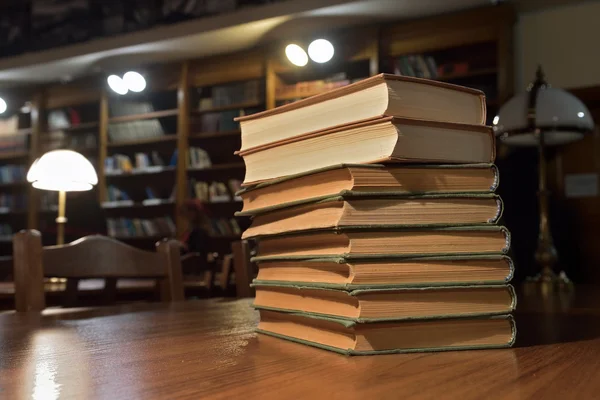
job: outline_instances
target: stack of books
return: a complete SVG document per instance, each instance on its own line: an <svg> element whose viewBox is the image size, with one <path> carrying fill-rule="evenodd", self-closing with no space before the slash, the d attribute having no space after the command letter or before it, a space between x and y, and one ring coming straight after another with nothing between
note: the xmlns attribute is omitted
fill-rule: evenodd
<svg viewBox="0 0 600 400"><path fill-rule="evenodd" d="M241 154L247 166L242 192L243 209L239 214L253 217L242 238L256 240L259 272L254 284L256 290L255 307L261 311L258 332L347 354L364 354L508 347L513 344L516 330L512 316L517 297L509 283L513 275L513 263L507 255L511 238L506 228L497 225L504 205L494 192L500 179L494 163L495 145L491 128L484 126L486 111L484 94L476 90L418 78L381 75L292 104L240 119L242 134Z"/></svg>

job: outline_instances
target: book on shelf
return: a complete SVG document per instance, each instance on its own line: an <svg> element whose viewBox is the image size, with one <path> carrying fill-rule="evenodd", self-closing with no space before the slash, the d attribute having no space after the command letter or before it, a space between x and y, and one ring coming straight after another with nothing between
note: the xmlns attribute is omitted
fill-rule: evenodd
<svg viewBox="0 0 600 400"><path fill-rule="evenodd" d="M26 180L27 171L26 166L22 165L12 165L8 165L0 166L0 183L5 184L10 183L25 182Z"/></svg>
<svg viewBox="0 0 600 400"><path fill-rule="evenodd" d="M107 218L107 232L109 236L114 237L130 238L143 237L156 237L160 236L167 237L172 237L175 233L175 224L170 216L166 216L152 219L146 219L136 218L132 219L128 218Z"/></svg>
<svg viewBox="0 0 600 400"><path fill-rule="evenodd" d="M285 84L277 85L275 92L275 98L302 98L345 86L349 85L351 82L344 73L343 76L334 77L329 79L299 82L294 84Z"/></svg>
<svg viewBox="0 0 600 400"><path fill-rule="evenodd" d="M484 94L480 91L442 82L385 74L381 74L346 86L274 109L239 118L242 134L242 151L309 133L324 130L340 125L349 124L385 116L477 125L485 123L486 111Z"/></svg>
<svg viewBox="0 0 600 400"><path fill-rule="evenodd" d="M509 315L453 319L435 319L405 322L363 323L330 317L316 316L306 313L284 313L261 309L258 332L269 335L347 355L368 355L435 351L507 348L513 346L516 336L515 320Z"/></svg>
<svg viewBox="0 0 600 400"><path fill-rule="evenodd" d="M198 110L208 110L213 108L224 107L232 105L257 102L258 103L263 96L262 91L263 86L260 80L249 80L249 81L233 83L222 85L216 85L209 89L199 88L199 93L200 97L198 105Z"/></svg>
<svg viewBox="0 0 600 400"><path fill-rule="evenodd" d="M153 151L151 152L151 156L152 164L150 165L157 166L164 166L165 164L164 160L157 151Z"/></svg>
<svg viewBox="0 0 600 400"><path fill-rule="evenodd" d="M108 185L107 190L107 202L103 203L103 206L108 207L112 204L106 204L111 203L116 206L133 205L133 202L130 196L124 191L120 189L113 185Z"/></svg>
<svg viewBox="0 0 600 400"><path fill-rule="evenodd" d="M157 152L153 152L149 154L145 153L135 153L133 160L127 155L121 154L116 154L105 158L105 171L107 175L116 175L126 173L153 172L159 172L165 170L164 162ZM176 160L176 149L173 154L173 156Z"/></svg>
<svg viewBox="0 0 600 400"><path fill-rule="evenodd" d="M27 150L28 139L29 135L19 132L19 115L15 115L11 117L0 119L0 152L17 151L23 151Z"/></svg>
<svg viewBox="0 0 600 400"><path fill-rule="evenodd" d="M235 218L210 218L207 225L208 232L210 236L215 237L227 237L239 235L241 234L241 230Z"/></svg>
<svg viewBox="0 0 600 400"><path fill-rule="evenodd" d="M470 125L410 119L383 117L315 132L287 140L273 143L237 152L243 158L246 165L245 185L289 175L303 173L318 168L324 168L342 164L413 163L489 163L495 160L495 141L491 127L480 125Z"/></svg>
<svg viewBox="0 0 600 400"><path fill-rule="evenodd" d="M151 113L155 111L153 105L149 102L140 102L124 101L119 101L109 102L109 109L111 117L117 117L130 115L143 114Z"/></svg>
<svg viewBox="0 0 600 400"><path fill-rule="evenodd" d="M188 168L197 169L211 168L212 163L208 152L201 148L192 146L188 148L187 166Z"/></svg>
<svg viewBox="0 0 600 400"><path fill-rule="evenodd" d="M162 137L166 135L160 122L159 119L144 119L135 121L110 123L108 127L108 134L111 143L122 143L130 141L150 139Z"/></svg>
<svg viewBox="0 0 600 400"><path fill-rule="evenodd" d="M2 223L1 225L0 223L0 241L5 242L11 241L12 239L13 231L11 225L6 223Z"/></svg>
<svg viewBox="0 0 600 400"><path fill-rule="evenodd" d="M243 212L248 212L281 204L313 198L341 195L346 191L369 192L387 192L421 194L446 193L488 193L496 191L499 181L498 168L492 164L425 165L421 164L402 166L375 164L342 164L275 179L265 182L247 186L242 188L239 180L229 180L231 191L243 200Z"/></svg>
<svg viewBox="0 0 600 400"><path fill-rule="evenodd" d="M234 179L229 181L235 181L233 182L228 182L229 186L222 182L213 182L209 183L202 181L198 181L193 178L189 180L188 186L189 192L189 197L201 200L201 201L209 203L219 203L230 202L235 193L232 189L236 188L235 182L240 182ZM233 183L233 186L230 184Z"/></svg>
<svg viewBox="0 0 600 400"><path fill-rule="evenodd" d="M13 211L22 211L27 209L27 195L22 193L18 194L0 193L0 208L2 211L2 213L9 213Z"/></svg>

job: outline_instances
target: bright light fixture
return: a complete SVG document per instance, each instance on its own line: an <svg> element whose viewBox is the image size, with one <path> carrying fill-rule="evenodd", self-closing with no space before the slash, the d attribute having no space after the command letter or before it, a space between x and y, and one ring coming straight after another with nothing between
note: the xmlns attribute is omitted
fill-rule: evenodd
<svg viewBox="0 0 600 400"><path fill-rule="evenodd" d="M295 65L301 67L307 65L308 61L308 56L306 52L299 46L295 44L289 44L285 49L285 53L290 62Z"/></svg>
<svg viewBox="0 0 600 400"><path fill-rule="evenodd" d="M126 84L123 79L116 75L110 75L107 79L108 84L111 89L115 92L120 95L124 95L128 92L128 88Z"/></svg>
<svg viewBox="0 0 600 400"><path fill-rule="evenodd" d="M55 150L46 153L34 161L27 174L27 181L31 183L34 188L45 190L58 191L84 191L91 190L93 186L98 183L97 175L91 163L82 155L76 152L69 150Z"/></svg>
<svg viewBox="0 0 600 400"><path fill-rule="evenodd" d="M133 71L128 71L123 77L123 81L128 89L134 92L138 93L143 91L146 87L146 80L142 75L137 72Z"/></svg>
<svg viewBox="0 0 600 400"><path fill-rule="evenodd" d="M328 40L324 39L317 39L310 44L308 48L308 54L313 61L319 63L323 63L327 62L331 60L334 54L334 46Z"/></svg>
<svg viewBox="0 0 600 400"><path fill-rule="evenodd" d="M499 121L499 117L497 114L493 119L493 125L497 125Z"/></svg>
<svg viewBox="0 0 600 400"><path fill-rule="evenodd" d="M1 98L0 99L0 114L3 114L7 109L7 104L5 100Z"/></svg>

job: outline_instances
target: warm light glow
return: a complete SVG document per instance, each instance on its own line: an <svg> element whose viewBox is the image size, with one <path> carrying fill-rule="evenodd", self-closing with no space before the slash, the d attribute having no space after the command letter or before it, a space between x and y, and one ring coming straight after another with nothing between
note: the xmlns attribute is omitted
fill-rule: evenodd
<svg viewBox="0 0 600 400"><path fill-rule="evenodd" d="M308 48L308 54L313 61L319 63L323 63L327 62L331 60L334 54L334 48L332 44L328 40L322 39L317 39L310 44Z"/></svg>
<svg viewBox="0 0 600 400"><path fill-rule="evenodd" d="M585 115L585 113L583 112L578 112L577 116L580 118L583 118Z"/></svg>
<svg viewBox="0 0 600 400"><path fill-rule="evenodd" d="M295 44L290 44L285 48L285 53L290 62L295 65L301 67L307 65L308 61L308 56L306 52L299 46Z"/></svg>
<svg viewBox="0 0 600 400"><path fill-rule="evenodd" d="M0 98L0 114L3 114L7 109L7 105L6 101L2 98Z"/></svg>
<svg viewBox="0 0 600 400"><path fill-rule="evenodd" d="M33 187L44 190L63 191L82 191L91 190L93 186L99 182L95 171L92 165L85 157L78 153L70 150L55 150L44 154L42 157L34 161L27 175L27 181L31 183Z"/></svg>
<svg viewBox="0 0 600 400"><path fill-rule="evenodd" d="M146 87L146 80L142 75L138 73L133 71L128 71L123 77L123 81L128 89L134 92L138 93L143 91Z"/></svg>
<svg viewBox="0 0 600 400"><path fill-rule="evenodd" d="M116 75L110 75L107 79L108 84L111 89L115 92L120 95L124 95L128 92L128 88L126 84L123 79Z"/></svg>
<svg viewBox="0 0 600 400"><path fill-rule="evenodd" d="M499 121L499 117L497 114L493 119L493 125L497 125Z"/></svg>
<svg viewBox="0 0 600 400"><path fill-rule="evenodd" d="M22 107L21 106L20 112L25 114L30 113L31 113L32 106L31 102L27 101L27 103L26 101Z"/></svg>

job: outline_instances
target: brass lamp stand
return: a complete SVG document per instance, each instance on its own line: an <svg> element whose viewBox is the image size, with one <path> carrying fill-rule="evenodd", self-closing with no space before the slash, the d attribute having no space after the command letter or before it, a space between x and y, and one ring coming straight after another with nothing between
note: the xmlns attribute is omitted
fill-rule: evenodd
<svg viewBox="0 0 600 400"><path fill-rule="evenodd" d="M66 201L66 191L58 191L58 215L56 219L57 227L57 234L56 245L63 245L65 237L64 233L65 229L65 225L67 222L67 218L65 217Z"/></svg>
<svg viewBox="0 0 600 400"><path fill-rule="evenodd" d="M535 81L529 85L527 91L512 98L502 107L494 120L495 129L500 139L509 146L536 146L538 153L538 180L539 229L535 259L540 269L535 277L528 279L530 281L549 284L571 284L571 282L562 270L558 275L553 271L559 259L554 245L549 222L549 199L550 193L547 187L546 147L550 146L563 145L583 138L585 134L593 130L593 121L588 110L580 100L564 90L550 87L545 80L541 67L538 67Z"/></svg>
<svg viewBox="0 0 600 400"><path fill-rule="evenodd" d="M527 120L528 130L533 131L538 140L538 189L539 219L539 230L535 255L535 259L538 265L541 266L541 272L532 280L546 282L555 282L557 277L553 270L558 260L557 250L554 245L549 222L549 199L550 193L547 187L547 166L545 150L545 134L544 130L536 127L536 107L539 90L547 86L541 67L538 67L536 74L536 79L529 89L529 93L527 115ZM561 276L566 276L563 272Z"/></svg>

